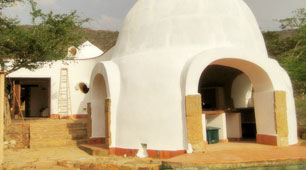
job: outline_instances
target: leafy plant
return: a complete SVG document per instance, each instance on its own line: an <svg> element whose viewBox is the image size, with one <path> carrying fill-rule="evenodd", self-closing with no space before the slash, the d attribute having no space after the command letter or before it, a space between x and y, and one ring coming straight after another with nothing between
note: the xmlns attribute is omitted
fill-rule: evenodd
<svg viewBox="0 0 306 170"><path fill-rule="evenodd" d="M32 18L32 25L27 27L18 25L18 23L15 19L11 19L6 17L0 13L0 35L1 33L0 42L0 59L1 69L10 73L21 68L26 68L31 70L36 69L47 63L51 63L56 60L61 60L65 58L67 54L67 49L71 46L79 46L82 41L83 35L81 27L83 23L88 21L88 19L82 19L77 15L76 10L68 14L54 14L52 11L48 13L44 13L39 9L37 9L37 4L32 0L28 0L32 8L31 14ZM16 0L1 0L1 7L7 7L16 2Z"/></svg>

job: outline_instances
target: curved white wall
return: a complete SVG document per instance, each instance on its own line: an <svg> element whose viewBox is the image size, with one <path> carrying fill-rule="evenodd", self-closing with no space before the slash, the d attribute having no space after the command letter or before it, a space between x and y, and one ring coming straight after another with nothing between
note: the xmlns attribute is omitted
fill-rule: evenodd
<svg viewBox="0 0 306 170"><path fill-rule="evenodd" d="M179 50L183 48L191 50L194 54L202 52L203 50L227 46L238 46L244 48L252 49L261 53L258 57L267 57L264 42L255 18L251 11L243 0L194 0L190 1L186 0L138 0L125 19L114 51L114 57L117 58L139 53L146 53L149 51L174 48Z"/></svg>
<svg viewBox="0 0 306 170"><path fill-rule="evenodd" d="M111 61L102 61L97 63L93 69L90 80L90 88L94 88L94 86L96 86L95 88L102 88L97 90L105 89L105 94L106 96L103 95L102 99L97 98L95 90L90 91L89 95L90 101L91 102L96 101L94 100L99 100L100 103L107 98L111 100L111 105L110 109L111 113L110 117L111 123L110 121L111 141L110 147L112 147L116 146L116 142L117 114L118 101L120 92L120 73L118 68L116 64L115 64ZM91 117L94 122L95 120L95 124L92 124L92 126L93 132L91 137L102 137L106 136L102 134L101 129L97 130L99 127L104 125L105 124L104 120L106 119L101 120L101 116L98 112L105 114L105 111L99 110L99 108L96 108L94 112L96 112ZM95 84L94 82L97 76L101 77L102 75L105 84L99 85ZM106 59L109 55L111 54L106 54Z"/></svg>
<svg viewBox="0 0 306 170"><path fill-rule="evenodd" d="M239 75L233 80L231 92L231 97L233 100L235 109L236 108L254 107L252 96L252 84L248 77L243 73Z"/></svg>
<svg viewBox="0 0 306 170"><path fill-rule="evenodd" d="M187 150L187 139L185 111L185 96L197 94L199 79L204 69L211 64L215 64L237 68L247 74L254 86L255 92L255 104L259 128L258 133L263 134L276 135L274 117L274 110L270 96L274 90L283 90L287 92L292 88L279 83L285 82L291 84L289 79L284 80L279 74L280 66L268 57L262 35L252 13L242 0L138 0L124 21L116 46L107 55L110 61L99 62L94 69L91 80L98 74L102 74L106 83L106 89L108 96L112 101L111 114L112 147L138 149L141 143L147 145L147 149L156 150ZM288 117L295 117L295 112L290 104L288 108ZM288 119L288 123L291 128L290 133L296 129L296 123ZM292 135L288 143L295 143L297 138ZM287 99L292 101L292 95L288 93ZM264 103L271 103L266 108Z"/></svg>
<svg viewBox="0 0 306 170"><path fill-rule="evenodd" d="M153 53L140 56L136 56L130 57L125 60L114 60L120 70L121 79L120 98L119 96L117 115L117 147L138 149L141 143L146 144L148 149L159 150L183 150L187 144L184 131L185 129L183 125L184 101L184 95L181 90L180 84L181 78L180 73L185 63L177 58L183 54L172 55L175 53L167 52L166 51L162 53ZM168 65L173 62L177 65Z"/></svg>
<svg viewBox="0 0 306 170"><path fill-rule="evenodd" d="M287 107L287 112L289 135L288 139L289 145L296 144L297 142L297 130L296 115L291 83L287 75L275 60L269 59L255 58L258 54L255 52L251 53L242 49L238 50L234 48L221 48L223 49L218 49L207 51L195 57L191 62L186 73L186 94L188 95L197 94L197 86L201 74L206 67L211 64L215 64L232 67L240 70L246 74L250 79L254 87L254 99L256 123L257 133L259 134L276 136L274 109L274 91L286 91Z"/></svg>
<svg viewBox="0 0 306 170"><path fill-rule="evenodd" d="M94 93L93 92L91 96L92 118L92 137L105 137L106 128L105 125L105 100L107 96L105 80L101 74L97 74L94 79L93 82L92 86L92 90Z"/></svg>

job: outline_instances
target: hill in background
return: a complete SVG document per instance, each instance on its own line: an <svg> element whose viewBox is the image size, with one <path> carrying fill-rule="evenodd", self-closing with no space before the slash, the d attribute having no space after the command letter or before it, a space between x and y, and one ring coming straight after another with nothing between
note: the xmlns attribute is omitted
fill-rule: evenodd
<svg viewBox="0 0 306 170"><path fill-rule="evenodd" d="M96 46L105 52L115 45L118 37L119 32L117 30L116 32L103 30L93 30L88 28L84 28L85 39L89 41Z"/></svg>

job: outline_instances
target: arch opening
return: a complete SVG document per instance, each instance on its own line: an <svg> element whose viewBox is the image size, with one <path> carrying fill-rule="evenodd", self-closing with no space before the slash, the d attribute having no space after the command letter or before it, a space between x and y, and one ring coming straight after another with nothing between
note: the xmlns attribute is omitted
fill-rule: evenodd
<svg viewBox="0 0 306 170"><path fill-rule="evenodd" d="M82 93L87 94L89 91L89 87L84 83L82 82L78 84L78 87Z"/></svg>
<svg viewBox="0 0 306 170"><path fill-rule="evenodd" d="M105 110L106 110L106 105L105 105L107 98L107 94L106 85L104 77L100 74L97 74L94 79L93 81L92 88L91 100L92 124L92 137L95 138L104 138L104 139L108 137L108 125L107 123L108 117Z"/></svg>
<svg viewBox="0 0 306 170"><path fill-rule="evenodd" d="M198 89L198 92L201 94L203 114L205 114L206 127L215 127L220 128L219 133L219 139L224 141L228 140L232 141L243 140L256 140L256 125L253 98L253 85L247 76L241 71L237 69L225 66L211 64L203 72L200 78Z"/></svg>
<svg viewBox="0 0 306 170"><path fill-rule="evenodd" d="M220 59L214 59L209 56L206 60L198 56L191 64L187 73L186 82L186 99L190 96L199 95L199 99L204 101L204 105L199 101L200 107L202 108L201 112L197 112L197 114L202 114L203 141L207 141L207 125L221 126L219 133L220 140L228 141L229 136L231 137L227 130L226 116L229 117L227 112L232 112L241 113L243 109L248 110L248 112L254 112L254 116L248 116L247 120L253 122L253 128L249 128L248 133L249 137L256 138L257 143L273 145L282 145L280 139L286 140L287 133L284 129L282 131L284 138L278 135L278 130L282 130L277 126L276 122L286 117L286 111L281 114L285 115L281 118L276 115L275 108L282 105L275 105L276 100L278 100L276 96L281 93L281 99L285 99L285 92L279 91L275 91L272 83L272 79L269 72L265 70L267 67L262 67L252 60L247 59L247 60L236 58L227 58L217 57ZM247 90L241 88L238 83L233 81L240 75L244 75L244 81L246 81L245 77L249 79L249 83L246 83ZM203 73L212 68L212 76L205 77ZM234 119L242 121L241 117L237 116ZM217 114L224 115L220 117L214 116ZM283 121L283 126L287 126L286 122ZM187 105L192 100L186 100ZM211 116L211 122L206 119ZM186 110L186 115L190 114L187 109ZM240 109L241 100L243 105ZM204 96L200 96L201 92ZM202 80L207 78L207 81ZM242 128L241 131L241 138L242 136ZM206 91L206 98L204 92ZM208 100L214 101L212 102L206 100ZM205 107L205 101L207 105Z"/></svg>

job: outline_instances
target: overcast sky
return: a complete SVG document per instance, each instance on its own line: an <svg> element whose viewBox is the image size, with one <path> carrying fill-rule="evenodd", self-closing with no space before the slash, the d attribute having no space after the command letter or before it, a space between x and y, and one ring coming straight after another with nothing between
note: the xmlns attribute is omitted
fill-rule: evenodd
<svg viewBox="0 0 306 170"><path fill-rule="evenodd" d="M73 10L77 10L80 16L92 19L90 23L85 25L85 27L89 27L93 29L114 30L119 30L122 22L125 16L130 9L137 0L37 0L39 8L46 12L52 10L57 13L67 13ZM244 0L249 6L253 11L262 30L279 30L279 25L276 19L286 18L292 16L292 11L299 8L306 8L306 0ZM29 5L25 4L19 4L14 7L5 9L4 12L7 15L11 17L18 17L22 24L30 24L31 19L28 14L30 10Z"/></svg>

